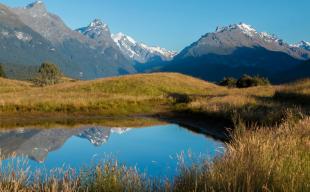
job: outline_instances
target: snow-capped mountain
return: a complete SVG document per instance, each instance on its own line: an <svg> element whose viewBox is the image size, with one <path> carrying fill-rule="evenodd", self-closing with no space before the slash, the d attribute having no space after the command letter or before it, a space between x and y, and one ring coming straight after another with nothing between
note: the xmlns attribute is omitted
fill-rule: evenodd
<svg viewBox="0 0 310 192"><path fill-rule="evenodd" d="M62 43L64 40L76 38L83 42L84 38L77 33L73 31L63 22L61 18L56 15L49 13L43 1L39 0L24 7L18 8L13 8L12 11L18 16L21 21L40 34L52 43L57 44Z"/></svg>
<svg viewBox="0 0 310 192"><path fill-rule="evenodd" d="M296 44L290 45L293 47L301 48L306 50L310 51L310 42L302 41Z"/></svg>
<svg viewBox="0 0 310 192"><path fill-rule="evenodd" d="M176 54L177 53L173 51L169 51L163 48L159 47L149 46L145 44L138 42L131 37L122 33L116 33L118 34L113 34L112 37L114 41L121 50L125 56L126 56L140 63L146 63L151 60L155 58L159 58L163 61L167 61L172 59Z"/></svg>
<svg viewBox="0 0 310 192"><path fill-rule="evenodd" d="M108 25L99 19L95 19L86 27L81 27L83 28L76 29L76 31L90 39L94 40L98 46L105 48L113 47L118 49L118 48L111 37L111 33L109 28Z"/></svg>
<svg viewBox="0 0 310 192"><path fill-rule="evenodd" d="M14 8L9 8L4 5L0 5L0 9L7 13L6 15L0 14L0 38L2 38L0 46L0 60L5 66L9 77L13 77L14 74L22 74L19 72L12 72L13 76L9 73L13 70L33 70L34 74L38 65L47 60L54 63L58 64L65 75L74 78L80 78L81 71L83 74L83 79L91 79L135 73L136 71L132 65L132 61L126 58L116 45L112 39L107 27L105 32L96 36L89 31L85 31L84 35L68 27L60 17L48 11L43 1L37 1L24 7ZM100 26L106 26L97 20L91 24L88 29L104 31L103 28L97 28ZM15 43L12 38L17 39L19 43ZM9 65L13 62L16 66ZM15 56L18 52L18 57ZM32 78L31 76L25 78ZM6 27L9 26L10 30Z"/></svg>
<svg viewBox="0 0 310 192"><path fill-rule="evenodd" d="M93 128L88 128L81 133L77 135L80 136L78 137L84 138L90 141L93 145L98 146L100 146L108 142L108 140L110 136L111 130L110 128L96 127L91 127Z"/></svg>
<svg viewBox="0 0 310 192"><path fill-rule="evenodd" d="M79 32L93 39L96 39L101 37L102 36L110 36L110 31L108 25L104 23L104 22L99 19L94 19L89 25L89 26L78 29L76 30Z"/></svg>
<svg viewBox="0 0 310 192"><path fill-rule="evenodd" d="M274 35L271 35L265 32L259 32L251 26L247 24L243 23L231 25L224 27L218 27L214 33L208 33L196 42L190 46L186 48L185 52L181 53L182 57L193 56L202 56L208 54L219 54L228 55L232 53L237 49L241 47L250 48L255 48L259 47L263 48L267 50L274 51L283 52L297 59L310 59L310 52L305 50L301 49L292 48L290 45Z"/></svg>
<svg viewBox="0 0 310 192"><path fill-rule="evenodd" d="M73 136L79 137L83 139L86 139L96 146L100 146L108 142L111 133L123 134L124 133L130 131L130 128L122 128L96 127L85 127L83 126L72 129L62 129L58 128L52 129L38 129L34 128L5 130L0 130L0 149L2 158L8 158L13 155L20 156L24 156L41 163L43 163L50 152L54 151L62 147L67 140Z"/></svg>
<svg viewBox="0 0 310 192"><path fill-rule="evenodd" d="M118 128L112 128L111 131L112 133L116 133L121 135L130 131L131 130L133 129L131 128L122 128L116 127Z"/></svg>
<svg viewBox="0 0 310 192"><path fill-rule="evenodd" d="M222 27L218 27L214 32L208 33L201 37L200 39L184 49L167 65L160 69L163 71L178 72L194 76L213 81L218 81L227 76L232 76L238 78L244 74L257 75L257 74L268 77L271 79L278 73L293 68L302 62L302 60L310 59L310 51L296 46L294 47L290 45L283 40L274 35L271 35L265 32L260 32L248 24L242 23Z"/></svg>

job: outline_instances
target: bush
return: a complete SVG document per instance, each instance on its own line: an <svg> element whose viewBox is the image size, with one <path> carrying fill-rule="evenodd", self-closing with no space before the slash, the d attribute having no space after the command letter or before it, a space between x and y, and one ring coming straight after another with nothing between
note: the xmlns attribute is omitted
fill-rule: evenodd
<svg viewBox="0 0 310 192"><path fill-rule="evenodd" d="M35 81L35 83L41 86L47 85L51 85L55 84L59 82L62 76L62 74L60 70L57 65L51 63L45 62L43 63L42 63L38 71L38 75Z"/></svg>
<svg viewBox="0 0 310 192"><path fill-rule="evenodd" d="M220 86L235 87L236 87L237 81L238 80L232 77L225 77L219 84Z"/></svg>
<svg viewBox="0 0 310 192"><path fill-rule="evenodd" d="M270 84L269 80L263 77L259 77L259 76L252 77L248 75L245 75L239 79L236 84L237 87L240 88L245 88L257 86L261 86L270 85Z"/></svg>
<svg viewBox="0 0 310 192"><path fill-rule="evenodd" d="M5 78L6 76L2 65L0 63L0 77L1 77Z"/></svg>

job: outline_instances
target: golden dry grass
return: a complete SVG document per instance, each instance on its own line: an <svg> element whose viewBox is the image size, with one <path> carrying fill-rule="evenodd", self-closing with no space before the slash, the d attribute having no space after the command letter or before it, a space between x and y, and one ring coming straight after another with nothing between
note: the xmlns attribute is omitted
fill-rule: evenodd
<svg viewBox="0 0 310 192"><path fill-rule="evenodd" d="M226 192L249 191L282 191L286 192L305 191L310 190L310 136L310 119L307 118L299 122L288 121L278 127L266 127L257 129L256 127L248 128L255 131L248 131L241 135L236 135L231 143L227 145L226 151L223 157L219 158L212 163L206 162L202 165L195 165L190 168L184 168L182 174L176 178L171 191L221 191Z"/></svg>
<svg viewBox="0 0 310 192"><path fill-rule="evenodd" d="M188 168L184 167L181 174L172 182L159 182L142 176L133 169L113 164L103 165L89 171L87 175L79 175L75 177L68 177L71 173L65 170L64 172L69 174L65 177L57 179L50 177L43 183L26 183L27 174L20 177L11 174L6 176L2 171L0 178L0 187L5 190L36 191L83 191L87 190L96 191L228 191L309 191L310 133L310 118L306 117L309 113L310 79L286 85L256 87L244 89L229 89L187 76L171 73L159 73L155 74L134 75L90 81L65 82L57 85L40 88L34 86L29 83L0 79L0 117L14 115L18 117L23 113L45 114L84 114L125 115L141 113L160 113L164 111L169 111L175 113L188 113L191 119L199 115L204 122L208 118L217 117L219 121L231 121L237 130L242 129L242 133L236 130L224 156L212 162L208 162ZM299 122L295 115L305 119Z"/></svg>
<svg viewBox="0 0 310 192"><path fill-rule="evenodd" d="M251 130L239 135L235 135L231 143L227 144L226 151L224 155L211 162L207 160L201 164L195 164L190 167L183 166L180 170L180 175L176 176L172 181L151 178L144 174L139 173L135 168L131 168L118 164L117 161L107 162L92 168L87 168L83 170L78 174L76 170L68 169L69 170L58 169L57 176L52 175L44 176L44 171L38 169L36 178L45 178L42 180L38 179L30 180L31 172L22 168L28 166L20 166L25 162L21 161L17 169L7 169L7 171L0 171L0 188L4 191L48 191L52 192L61 191L71 192L76 191L154 191L198 192L205 191L215 192L218 191L222 192L273 191L293 192L298 191L310 191L310 168L309 164L310 160L310 119L306 118L298 122L289 120L277 127L266 127L257 129L257 127L247 128ZM28 165L26 161L24 165Z"/></svg>
<svg viewBox="0 0 310 192"><path fill-rule="evenodd" d="M167 95L172 93L191 94L201 94L216 87L217 86L201 80L178 74L159 73L157 74L132 75L115 78L102 79L91 81L86 81L68 82L46 87L34 87L27 83L7 80L0 80L2 86L0 90L0 110L2 113L7 112L92 112L111 115L116 114L129 114L153 112L161 109L161 106L167 102Z"/></svg>
<svg viewBox="0 0 310 192"><path fill-rule="evenodd" d="M278 86L262 86L243 89L221 87L211 83L188 76L175 73L156 73L152 74L147 74L129 75L120 77L100 79L91 81L77 81L69 80L56 85L44 87L35 87L30 83L4 79L0 79L0 113L1 117L15 117L21 116L26 113L35 117L59 114L57 116L91 116L95 115L108 116L118 116L142 114L161 114L164 112L172 112L177 115L185 112L190 116L194 116L201 115L204 119L209 118L213 118L226 120L232 127L235 122L235 118L239 118L247 124L258 123L264 125L271 125L279 123L285 116L287 110L300 106L305 107L300 104L309 103L310 87L309 89L310 80L301 81L293 84ZM285 102L289 100L292 102Z"/></svg>

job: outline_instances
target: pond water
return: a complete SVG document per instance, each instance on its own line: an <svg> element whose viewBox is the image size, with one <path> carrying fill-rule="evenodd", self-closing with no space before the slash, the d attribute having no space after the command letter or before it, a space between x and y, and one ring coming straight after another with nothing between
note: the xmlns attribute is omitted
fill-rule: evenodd
<svg viewBox="0 0 310 192"><path fill-rule="evenodd" d="M0 131L0 143L1 155L4 159L2 166L6 166L10 163L15 161L17 157L29 158L28 166L34 170L41 168L48 170L61 167L70 167L78 170L82 167L87 167L92 166L106 159L117 159L120 163L131 167L135 166L139 171L144 172L151 176L159 176L172 177L177 174L178 161L178 156L184 153L185 164L189 164L195 160L203 158L212 158L223 153L224 149L224 144L202 134L193 133L187 129L175 124L162 125L139 128L117 128L88 126L84 126L74 129L64 128L42 129L37 128L17 129L12 129L5 131ZM12 157L13 152L16 155Z"/></svg>

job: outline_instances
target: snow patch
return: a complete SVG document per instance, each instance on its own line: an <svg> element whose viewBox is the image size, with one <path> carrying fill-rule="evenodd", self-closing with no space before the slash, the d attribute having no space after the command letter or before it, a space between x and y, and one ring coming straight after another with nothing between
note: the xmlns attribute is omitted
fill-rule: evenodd
<svg viewBox="0 0 310 192"><path fill-rule="evenodd" d="M302 41L300 42L295 44L291 44L290 46L296 48L300 48L305 49L309 51L310 51L310 42Z"/></svg>
<svg viewBox="0 0 310 192"><path fill-rule="evenodd" d="M257 32L251 25L250 25L243 23L238 23L240 24L235 24L223 27L217 27L216 32L218 33L228 31L239 29L240 30L244 33L250 36L252 36L258 33Z"/></svg>
<svg viewBox="0 0 310 192"><path fill-rule="evenodd" d="M125 133L130 131L132 129L130 128L112 128L111 131L112 133L116 133L121 135Z"/></svg>
<svg viewBox="0 0 310 192"><path fill-rule="evenodd" d="M9 32L7 31L1 31L1 35L5 37L8 37L9 36Z"/></svg>
<svg viewBox="0 0 310 192"><path fill-rule="evenodd" d="M140 43L135 40L131 37L122 33L118 33L116 34L112 34L112 38L117 45L121 50L123 54L141 63L146 63L150 59L157 56L163 59L164 60L171 60L176 54L177 53L173 51L169 51L163 48L156 46L149 46L143 43Z"/></svg>
<svg viewBox="0 0 310 192"><path fill-rule="evenodd" d="M28 41L31 41L32 40L32 36L28 34L21 32L15 31L15 34L16 38L22 41L26 41L24 42Z"/></svg>

